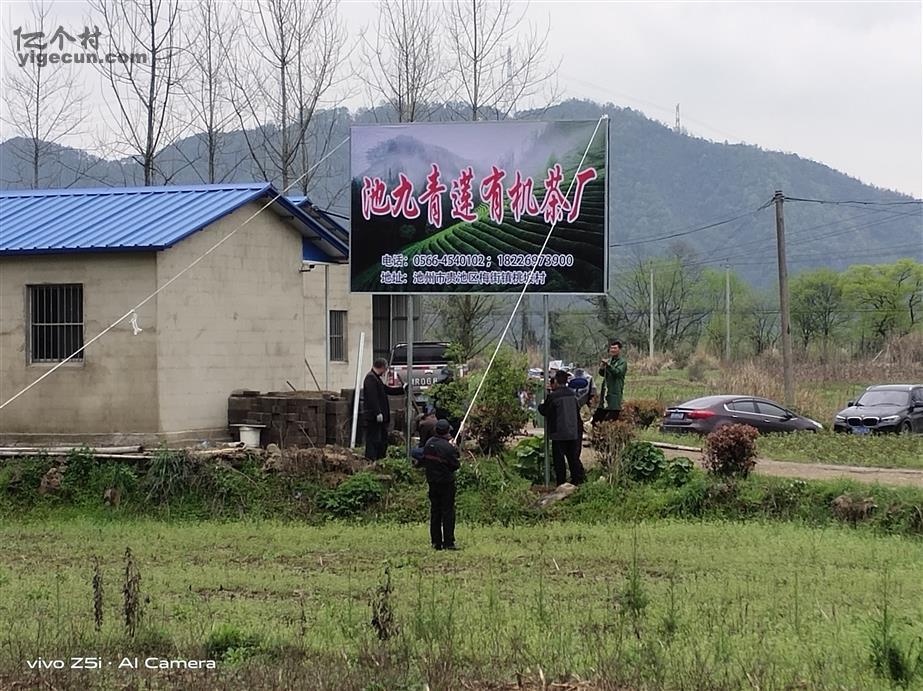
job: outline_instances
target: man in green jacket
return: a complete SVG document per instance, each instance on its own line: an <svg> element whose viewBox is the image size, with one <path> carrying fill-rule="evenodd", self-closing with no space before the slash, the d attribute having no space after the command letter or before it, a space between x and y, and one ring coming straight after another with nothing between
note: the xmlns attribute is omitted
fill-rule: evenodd
<svg viewBox="0 0 923 691"><path fill-rule="evenodd" d="M600 403L598 414L594 416L594 423L599 422L613 421L619 418L622 405L624 384L627 368L627 362L621 355L621 341L612 339L609 346L609 357L600 361L599 374L603 376L603 399Z"/></svg>

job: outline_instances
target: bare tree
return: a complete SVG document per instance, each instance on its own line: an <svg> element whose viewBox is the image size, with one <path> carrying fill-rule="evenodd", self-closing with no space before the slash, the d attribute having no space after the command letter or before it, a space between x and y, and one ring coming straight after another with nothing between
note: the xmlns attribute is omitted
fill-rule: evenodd
<svg viewBox="0 0 923 691"><path fill-rule="evenodd" d="M306 3L301 0L267 0L256 5L245 24L251 49L249 60L242 62L234 77L234 107L255 166L266 180L280 180L282 188L288 188L293 179L298 179L301 190L306 193L314 173L308 172L315 156L324 156L330 144L330 129L323 131L312 130L317 112L336 103L332 99L338 82L339 66L344 57L345 29L338 15L338 0L318 0Z"/></svg>
<svg viewBox="0 0 923 691"><path fill-rule="evenodd" d="M50 42L42 44L42 48L32 50L32 60L28 59L29 49L23 49L23 37L20 33L11 44L11 51L17 64L7 70L4 76L3 119L21 139L9 144L14 156L22 162L26 170L19 183L35 188L48 184L42 178L42 163L53 155L63 138L77 133L85 118L84 107L86 98L79 91L73 66L60 63L49 63L47 51ZM51 16L52 4L39 0L31 4L31 23L26 30L32 33L41 33L47 40L51 35L51 29L58 26ZM53 184L62 182L59 177Z"/></svg>
<svg viewBox="0 0 923 691"><path fill-rule="evenodd" d="M389 107L398 122L411 122L427 119L444 95L445 66L441 56L439 21L435 4L410 0L380 0L372 40L365 31L360 38L361 50L360 54L361 68L356 70L360 80L365 84L372 107L382 101Z"/></svg>
<svg viewBox="0 0 923 691"><path fill-rule="evenodd" d="M122 57L111 62L101 61L98 65L112 89L114 100L111 105L118 122L119 140L115 143L126 152L143 168L144 186L155 184L158 172L165 181L170 177L156 167L157 156L163 149L176 141L181 134L175 115L182 77L181 52L177 43L180 36L180 0L90 0L91 7L102 15L108 42L107 53Z"/></svg>
<svg viewBox="0 0 923 691"><path fill-rule="evenodd" d="M458 345L461 358L467 360L483 352L490 343L496 331L497 323L497 303L493 297L482 295L454 295L443 298L443 304L438 307L441 318L438 332L441 337Z"/></svg>
<svg viewBox="0 0 923 691"><path fill-rule="evenodd" d="M486 115L500 119L507 118L517 105L547 88L552 88L557 65L548 64L547 43L550 26L543 31L526 21L527 4L515 3L511 0L447 0L445 16L450 55L449 76L457 90L457 98L465 103L471 120L477 120ZM550 93L545 101L554 100Z"/></svg>
<svg viewBox="0 0 923 691"><path fill-rule="evenodd" d="M225 131L236 118L231 102L231 63L237 57L232 49L240 28L240 17L233 5L219 0L199 0L190 12L188 23L195 27L193 32L187 32L189 46L187 50L191 60L190 72L183 86L191 112L191 125L197 136L198 148L194 159L205 158L205 171L198 171L197 160L190 161L202 180L212 183L226 179L236 168L226 169L219 174L217 160L223 149ZM204 156L199 155L204 147Z"/></svg>

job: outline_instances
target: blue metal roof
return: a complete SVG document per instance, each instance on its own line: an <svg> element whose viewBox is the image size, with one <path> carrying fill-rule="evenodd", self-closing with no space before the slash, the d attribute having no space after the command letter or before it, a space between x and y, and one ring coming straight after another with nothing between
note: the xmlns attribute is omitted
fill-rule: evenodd
<svg viewBox="0 0 923 691"><path fill-rule="evenodd" d="M156 251L165 249L249 203L263 199L273 201L268 209L292 224L315 249L304 248L315 259L319 251L330 261L345 261L348 257L348 244L277 192L270 183L260 183L120 188L67 189L0 192L0 255L21 254L128 251Z"/></svg>

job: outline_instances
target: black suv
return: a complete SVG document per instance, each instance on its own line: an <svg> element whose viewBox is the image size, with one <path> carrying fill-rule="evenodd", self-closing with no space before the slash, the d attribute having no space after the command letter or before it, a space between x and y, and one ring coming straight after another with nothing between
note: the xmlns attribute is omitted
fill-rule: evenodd
<svg viewBox="0 0 923 691"><path fill-rule="evenodd" d="M848 407L836 414L834 421L834 430L838 432L848 432L863 434L874 432L923 433L923 385L877 385L868 387L858 400L848 402Z"/></svg>

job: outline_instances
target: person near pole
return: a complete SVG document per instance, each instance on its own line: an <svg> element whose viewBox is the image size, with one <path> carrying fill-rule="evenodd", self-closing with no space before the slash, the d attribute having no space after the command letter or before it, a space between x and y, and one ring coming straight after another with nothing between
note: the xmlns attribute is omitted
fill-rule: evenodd
<svg viewBox="0 0 923 691"><path fill-rule="evenodd" d="M582 368L576 368L568 381L568 387L574 390L578 400L578 404L581 408L584 406L590 407L596 402L597 392L592 376Z"/></svg>
<svg viewBox="0 0 923 691"><path fill-rule="evenodd" d="M366 448L365 457L371 461L378 460L386 456L388 428L390 420L390 406L388 396L402 396L406 391L407 385L397 387L387 386L382 379L388 365L386 360L379 358L373 362L372 369L368 372L364 380L362 394L365 408L366 428Z"/></svg>
<svg viewBox="0 0 923 691"><path fill-rule="evenodd" d="M624 384L627 371L627 362L621 354L622 343L618 340L612 340L609 345L608 356L600 361L599 374L603 376L602 394L600 398L600 404L595 413L593 419L594 424L602 422L618 420L622 407Z"/></svg>
<svg viewBox="0 0 923 691"><path fill-rule="evenodd" d="M558 371L551 383L551 387L545 399L538 407L539 411L546 419L546 432L551 442L553 462L557 486L566 482L566 471L565 460L569 467L572 484L579 485L585 480L585 473L579 457L580 431L581 423L576 393L567 386L568 372Z"/></svg>
<svg viewBox="0 0 923 691"><path fill-rule="evenodd" d="M596 393L595 384L591 375L581 368L576 368L566 385L575 392L578 404L578 408L581 412L584 406L591 409L595 405L597 396ZM581 413L578 420L579 428L577 455L579 459L582 452L584 431L583 419Z"/></svg>
<svg viewBox="0 0 923 691"><path fill-rule="evenodd" d="M432 547L437 550L457 550L454 533L455 525L455 473L460 466L460 453L451 438L453 429L447 420L439 418L434 427L434 434L427 441L417 466L424 468L428 485L428 496L431 504L430 523L430 534Z"/></svg>
<svg viewBox="0 0 923 691"><path fill-rule="evenodd" d="M427 404L418 419L416 425L418 437L418 446L410 450L411 458L417 461L421 460L423 455L423 450L428 440L435 434L435 426L437 422L437 416L434 406Z"/></svg>

